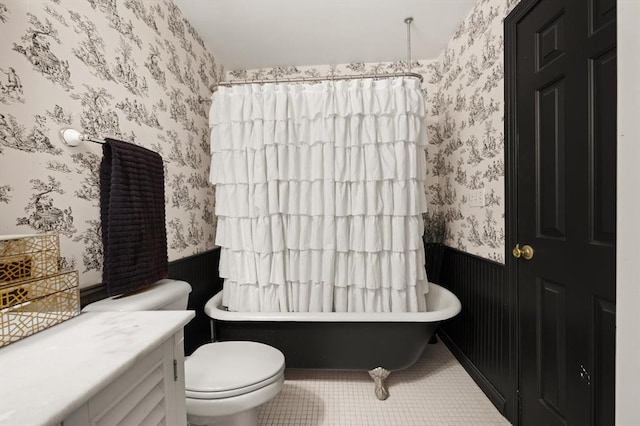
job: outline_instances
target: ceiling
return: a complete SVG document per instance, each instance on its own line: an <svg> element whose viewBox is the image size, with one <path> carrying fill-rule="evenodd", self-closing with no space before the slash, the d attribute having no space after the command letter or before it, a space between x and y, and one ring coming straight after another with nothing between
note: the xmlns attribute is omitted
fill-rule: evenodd
<svg viewBox="0 0 640 426"><path fill-rule="evenodd" d="M227 70L262 68L281 66L334 64L360 62L396 61L406 59L406 26L404 19L410 16L414 18L411 28L412 46L412 59L433 59L442 51L458 26L472 9L476 0L173 0L203 39L207 47Z"/></svg>

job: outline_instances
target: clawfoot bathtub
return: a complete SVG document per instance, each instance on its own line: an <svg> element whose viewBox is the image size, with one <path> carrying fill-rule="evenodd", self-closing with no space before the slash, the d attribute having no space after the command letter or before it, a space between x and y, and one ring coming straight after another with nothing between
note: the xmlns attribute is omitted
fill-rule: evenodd
<svg viewBox="0 0 640 426"><path fill-rule="evenodd" d="M223 293L218 293L205 305L205 311L212 320L212 337L214 341L237 340L255 341L271 345L284 353L287 367L296 368L349 370L367 370L376 383L376 396L380 399L386 399L389 394L383 383L390 371L405 369L414 364L437 329L439 322L453 317L461 311L461 304L457 297L448 290L431 282L426 297L427 312L406 313L298 313L228 312L221 305Z"/></svg>

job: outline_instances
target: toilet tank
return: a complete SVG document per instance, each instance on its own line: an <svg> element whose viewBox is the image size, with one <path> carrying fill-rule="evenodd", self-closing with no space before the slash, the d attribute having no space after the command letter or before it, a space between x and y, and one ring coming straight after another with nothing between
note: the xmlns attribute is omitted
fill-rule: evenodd
<svg viewBox="0 0 640 426"><path fill-rule="evenodd" d="M190 285L184 281L169 279L163 279L155 283L151 286L145 289L126 296L117 296L111 297L89 304L83 308L82 312L101 311L136 311L159 310L184 310L187 308L188 296L192 289Z"/></svg>

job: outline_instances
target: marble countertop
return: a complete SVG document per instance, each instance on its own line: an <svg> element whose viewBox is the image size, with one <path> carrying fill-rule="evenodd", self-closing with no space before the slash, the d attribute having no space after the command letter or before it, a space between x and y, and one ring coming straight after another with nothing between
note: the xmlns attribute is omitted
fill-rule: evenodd
<svg viewBox="0 0 640 426"><path fill-rule="evenodd" d="M0 426L50 425L59 423L94 395L152 350L179 330L195 316L194 311L144 311L140 312L88 312L0 349Z"/></svg>

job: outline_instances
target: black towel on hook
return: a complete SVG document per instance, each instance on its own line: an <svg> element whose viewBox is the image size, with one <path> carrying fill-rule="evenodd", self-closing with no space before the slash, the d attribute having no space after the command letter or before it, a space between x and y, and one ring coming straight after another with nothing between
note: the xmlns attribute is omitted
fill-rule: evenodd
<svg viewBox="0 0 640 426"><path fill-rule="evenodd" d="M103 266L103 280L110 296L139 290L167 276L168 270L164 191L164 171L162 158L158 153L136 145L112 139L106 139L103 148L103 157L100 169L100 208L104 259Z"/></svg>

